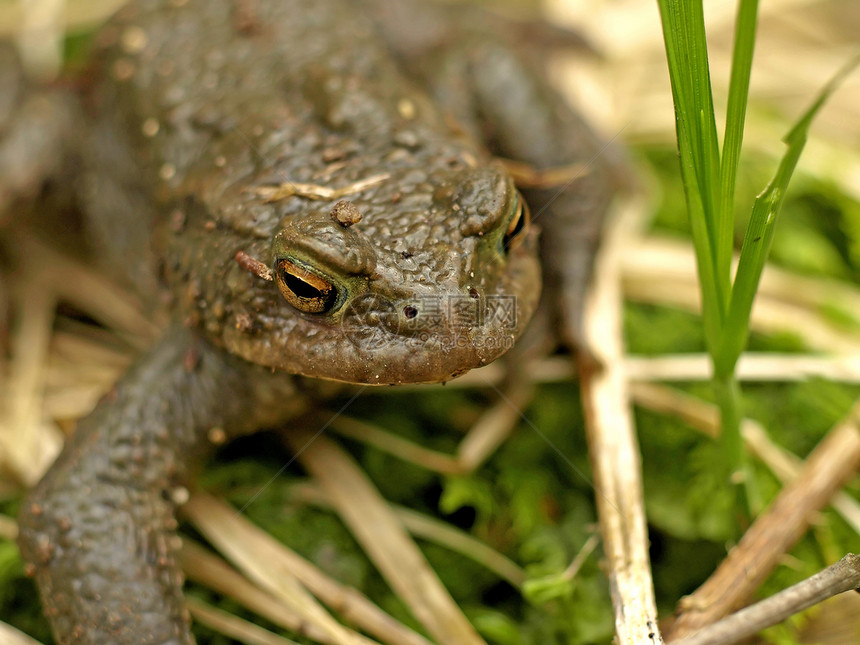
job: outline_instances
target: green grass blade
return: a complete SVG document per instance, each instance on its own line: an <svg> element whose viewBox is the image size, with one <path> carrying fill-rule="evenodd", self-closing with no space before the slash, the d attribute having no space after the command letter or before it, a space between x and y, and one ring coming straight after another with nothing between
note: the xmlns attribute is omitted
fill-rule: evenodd
<svg viewBox="0 0 860 645"><path fill-rule="evenodd" d="M720 162L719 144L715 120L703 9L702 0L687 0L680 3L684 7L685 27L690 55L692 78L693 104L690 112L695 115L697 126L695 143L697 149L699 184L712 246L717 240L716 216L717 212L717 188L719 184Z"/></svg>
<svg viewBox="0 0 860 645"><path fill-rule="evenodd" d="M728 98L725 131L720 170L720 194L719 198L716 269L720 278L729 282L733 245L734 203L737 171L742 145L749 90L752 62L756 35L758 0L740 0L736 22L734 47Z"/></svg>
<svg viewBox="0 0 860 645"><path fill-rule="evenodd" d="M710 272L713 276L713 296L717 300L707 304L716 310L720 321L727 307L730 282L729 273L721 275L717 262L719 251L717 245L718 240L717 203L720 169L719 144L716 127L702 1L698 0L681 0L675 3L675 9L679 12L682 32L682 45L687 56L690 81L689 105L683 111L688 121L699 195L711 252L708 257L713 266Z"/></svg>
<svg viewBox="0 0 860 645"><path fill-rule="evenodd" d="M788 147L774 177L762 193L756 198L742 247L730 305L715 365L715 373L718 377L732 373L747 340L749 319L754 298L770 248L776 222L788 184L807 139L808 130L814 118L824 103L842 81L860 62L860 55L841 69L820 93L812 105L783 139Z"/></svg>
<svg viewBox="0 0 860 645"><path fill-rule="evenodd" d="M714 270L712 242L710 238L705 214L698 187L698 182L692 161L692 153L680 119L678 125L678 138L681 161L682 180L685 188L685 198L689 216L702 298L702 311L706 344L712 356L718 351L723 321L723 309L719 306L720 298L717 286L717 280Z"/></svg>
<svg viewBox="0 0 860 645"><path fill-rule="evenodd" d="M703 303L703 314L706 340L711 353L717 351L724 310L720 305L721 296L715 270L712 229L710 225L713 201L706 192L708 177L705 159L713 155L708 146L704 146L702 132L707 130L707 120L700 117L703 112L701 79L696 80L696 76L701 76L702 60L695 64L692 59L697 51L705 50L704 64L707 69L706 50L704 46L704 24L699 24L698 45L694 45L696 14L686 11L690 3L683 0L658 0L676 116L676 128L681 170L696 256ZM706 96L710 96L709 79L706 72L707 87Z"/></svg>
<svg viewBox="0 0 860 645"><path fill-rule="evenodd" d="M719 155L714 116L701 0L657 0L660 10L676 115L676 126L681 169L697 260L699 280L702 293L705 336L711 353L717 350L720 331L727 305L728 279L722 285L715 270L715 199L719 173Z"/></svg>

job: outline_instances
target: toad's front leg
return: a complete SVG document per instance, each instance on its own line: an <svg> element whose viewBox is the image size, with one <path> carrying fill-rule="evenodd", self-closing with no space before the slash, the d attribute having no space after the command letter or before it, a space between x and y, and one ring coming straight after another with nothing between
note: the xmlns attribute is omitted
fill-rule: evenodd
<svg viewBox="0 0 860 645"><path fill-rule="evenodd" d="M59 644L165 644L194 643L181 592L182 576L176 563L175 504L170 493L186 479L195 462L209 450L207 435L214 427L243 432L285 417L296 401L290 380L274 377L231 357L182 328L173 328L148 356L139 362L80 424L56 463L31 494L20 517L20 548L33 571Z"/></svg>

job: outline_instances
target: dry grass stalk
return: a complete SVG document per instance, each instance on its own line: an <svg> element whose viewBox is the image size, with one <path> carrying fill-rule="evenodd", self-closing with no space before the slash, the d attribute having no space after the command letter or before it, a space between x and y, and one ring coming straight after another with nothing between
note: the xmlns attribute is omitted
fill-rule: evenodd
<svg viewBox="0 0 860 645"><path fill-rule="evenodd" d="M500 399L484 412L459 445L456 458L463 472L472 472L483 464L513 431L522 419L524 410L534 396L534 384L527 379L524 374L515 371L508 373L500 388L493 386ZM510 369L519 369L506 366Z"/></svg>
<svg viewBox="0 0 860 645"><path fill-rule="evenodd" d="M464 472L456 457L427 448L385 430L366 421L346 416L340 416L330 424L330 428L335 432L340 435L374 447L402 460L441 474L456 474Z"/></svg>
<svg viewBox="0 0 860 645"><path fill-rule="evenodd" d="M803 339L810 347L845 355L860 356L860 334L832 321L821 311L825 306L835 306L849 314L860 311L860 290L854 286L829 280L816 280L776 269L768 265L763 275L761 287L752 312L751 326L753 330L767 333L790 332ZM623 269L625 294L631 299L656 304L675 306L697 313L700 309L700 300L695 274L695 262L690 244L657 238L650 238L641 244L632 244L624 255Z"/></svg>
<svg viewBox="0 0 860 645"><path fill-rule="evenodd" d="M13 305L17 320L11 332L11 359L0 414L0 469L7 468L22 484L33 485L61 450L62 439L56 429L42 420L42 389L57 296L50 287L51 282L46 274L46 266L39 263L40 258L28 256L29 262L24 268L21 280L17 286Z"/></svg>
<svg viewBox="0 0 860 645"><path fill-rule="evenodd" d="M299 645L295 641L282 637L227 612L217 609L199 599L189 598L185 600L193 617L199 622L218 632L247 645Z"/></svg>
<svg viewBox="0 0 860 645"><path fill-rule="evenodd" d="M63 42L65 26L62 17L65 0L30 0L18 3L23 6L21 27L16 34L24 65L31 75L46 80L53 80L60 72L63 62Z"/></svg>
<svg viewBox="0 0 860 645"><path fill-rule="evenodd" d="M448 524L443 521L408 508L392 505L393 510L406 529L415 537L444 547L473 560L507 581L516 588L520 588L526 579L524 570L508 558L467 533ZM295 486L292 490L295 500L324 507L331 508L331 501L324 491L314 484L308 483Z"/></svg>
<svg viewBox="0 0 860 645"><path fill-rule="evenodd" d="M1 621L0 622L0 642L4 645L41 645L40 642L30 637L11 626Z"/></svg>
<svg viewBox="0 0 860 645"><path fill-rule="evenodd" d="M648 538L642 492L640 455L633 425L623 361L623 342L621 338L621 318L620 255L628 244L626 238L635 227L636 214L628 206L622 216L618 212L608 226L602 249L597 258L594 282L584 316L584 331L588 350L593 355L596 365L588 361L581 369L581 383L596 500L615 613L616 640L621 645L661 644L648 551Z"/></svg>
<svg viewBox="0 0 860 645"><path fill-rule="evenodd" d="M741 356L737 369L738 380L742 382L794 382L816 377L844 383L860 383L860 355L787 354L747 352ZM705 381L711 378L711 359L704 353L689 353L646 356L627 354L624 359L625 369L630 382L683 381ZM532 384L570 381L575 378L575 366L568 358L552 357L531 362L523 368L523 374ZM473 371L446 384L446 389L477 388L500 384L506 375L503 365L492 364ZM426 466L441 473L457 467L451 457L418 447L428 461ZM370 432L358 431L356 427L339 432L376 446L389 439L382 429L376 437ZM414 444L402 448L379 445L380 449L411 461L409 456L416 455Z"/></svg>
<svg viewBox="0 0 860 645"><path fill-rule="evenodd" d="M372 484L347 454L323 435L316 435L296 429L285 436L305 467L314 477L329 496L338 513L383 576L428 632L440 642L464 645L484 643L442 584L389 506Z"/></svg>
<svg viewBox="0 0 860 645"><path fill-rule="evenodd" d="M449 455L425 448L415 443L392 434L361 420L340 416L331 423L331 427L339 434L360 441L415 465L447 475L455 475L472 472L486 461L511 433L520 421L523 409L527 406L533 395L533 384L526 378L509 379L498 392L501 398L484 412L460 444L455 455ZM488 380L483 382L475 381L474 386L495 387L495 383ZM498 373L500 380L504 378L504 374Z"/></svg>
<svg viewBox="0 0 860 645"><path fill-rule="evenodd" d="M16 521L9 517L4 515L0 515L0 539L12 541L17 540L18 530Z"/></svg>
<svg viewBox="0 0 860 645"><path fill-rule="evenodd" d="M361 628L384 642L400 645L430 645L427 640L389 616L357 590L338 583L302 557L273 539L261 529L251 524L240 514L219 500L198 493L194 495L187 509L197 528L211 539L213 535L218 535L214 541L253 579L283 602L294 603L293 599L285 594L280 582L284 575L290 576L338 613L348 622ZM303 622L312 621L317 629L325 632L324 642L331 641L332 631L319 622L318 614L305 612L293 603L292 610L298 611ZM352 632L351 637L363 643L375 642ZM229 540L229 547L224 546Z"/></svg>
<svg viewBox="0 0 860 645"><path fill-rule="evenodd" d="M257 586L222 559L194 542L184 539L180 555L183 570L188 578L236 601L249 610L298 635L326 645L333 643L328 634L306 620L290 606L267 590Z"/></svg>
<svg viewBox="0 0 860 645"><path fill-rule="evenodd" d="M860 354L853 356L824 356L800 354L746 353L741 356L737 369L738 381L786 382L806 380L810 378L823 378L833 381L847 383L860 383ZM711 378L711 359L705 354L680 354L651 357L628 355L624 362L631 381L705 381Z"/></svg>
<svg viewBox="0 0 860 645"><path fill-rule="evenodd" d="M204 494L196 494L183 509L197 528L232 561L238 565L252 579L278 597L306 620L313 623L338 645L359 645L355 634L333 619L301 583L281 557L283 548L263 531L245 522L238 513Z"/></svg>
<svg viewBox="0 0 860 645"><path fill-rule="evenodd" d="M805 531L813 513L823 507L860 466L860 402L857 403L848 417L833 429L808 457L800 474L796 480L784 488L767 510L757 518L736 547L732 549L713 575L697 591L681 601L681 612L671 631L672 638L679 638L715 621L736 609L747 599L772 571L781 557Z"/></svg>
<svg viewBox="0 0 860 645"><path fill-rule="evenodd" d="M272 577L264 586L271 589L277 585L276 579L286 570L312 593L351 623L360 627L383 641L400 645L429 645L427 640L400 624L356 590L334 581L315 566L284 545L278 543L260 529L249 522L239 513L222 502L198 492L192 498L191 504L185 507L197 527L207 535L229 533L233 542L232 549L245 551L241 558L233 558L245 564L242 568L259 581L259 577Z"/></svg>
<svg viewBox="0 0 860 645"><path fill-rule="evenodd" d="M51 282L57 298L73 305L99 322L134 348L144 350L159 337L166 324L164 312L150 310L146 316L142 303L131 290L119 284L108 274L60 252L32 236L26 236L28 256L37 255L41 266L50 267L51 275L61 275L64 279Z"/></svg>
<svg viewBox="0 0 860 645"><path fill-rule="evenodd" d="M62 14L54 18L65 27L68 33L72 33L91 29L102 23L120 6L127 0L67 0L61 8ZM0 4L0 36L8 37L19 33L26 18L26 2L5 2Z"/></svg>
<svg viewBox="0 0 860 645"><path fill-rule="evenodd" d="M751 452L762 460L776 475L784 483L795 480L800 473L802 466L802 461L794 455L773 443L759 424L747 421L743 427L743 434L745 441ZM840 491L831 499L831 505L839 514L855 531L860 537L860 503L844 491Z"/></svg>

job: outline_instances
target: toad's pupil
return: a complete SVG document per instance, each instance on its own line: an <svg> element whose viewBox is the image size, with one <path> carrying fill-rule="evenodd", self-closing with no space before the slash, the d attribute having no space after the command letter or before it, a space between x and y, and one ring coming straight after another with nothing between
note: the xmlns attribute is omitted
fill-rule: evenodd
<svg viewBox="0 0 860 645"><path fill-rule="evenodd" d="M285 282L287 287L297 296L301 298L318 298L323 296L323 292L317 288L311 285L302 279L292 274L288 273L285 276Z"/></svg>
<svg viewBox="0 0 860 645"><path fill-rule="evenodd" d="M503 240L503 249L507 252L515 238L524 230L529 220L529 212L528 207L522 198L517 196L516 211L509 224Z"/></svg>
<svg viewBox="0 0 860 645"><path fill-rule="evenodd" d="M330 310L336 300L337 290L331 282L288 259L280 259L277 264L276 276L279 290L288 303L300 311L308 313L324 313Z"/></svg>

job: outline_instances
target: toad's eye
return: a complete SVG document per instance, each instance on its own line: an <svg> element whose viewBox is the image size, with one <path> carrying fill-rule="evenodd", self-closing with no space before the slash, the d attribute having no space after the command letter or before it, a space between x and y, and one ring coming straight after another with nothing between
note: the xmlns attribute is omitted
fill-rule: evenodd
<svg viewBox="0 0 860 645"><path fill-rule="evenodd" d="M279 290L288 303L300 311L307 313L325 313L331 310L337 299L337 289L333 283L317 273L310 270L301 263L289 259L284 258L277 260L275 267L275 279Z"/></svg>
<svg viewBox="0 0 860 645"><path fill-rule="evenodd" d="M506 253L510 250L512 245L521 232L527 227L530 219L530 212L526 203L522 196L517 192L512 210L513 214L510 220L502 242L503 248Z"/></svg>

